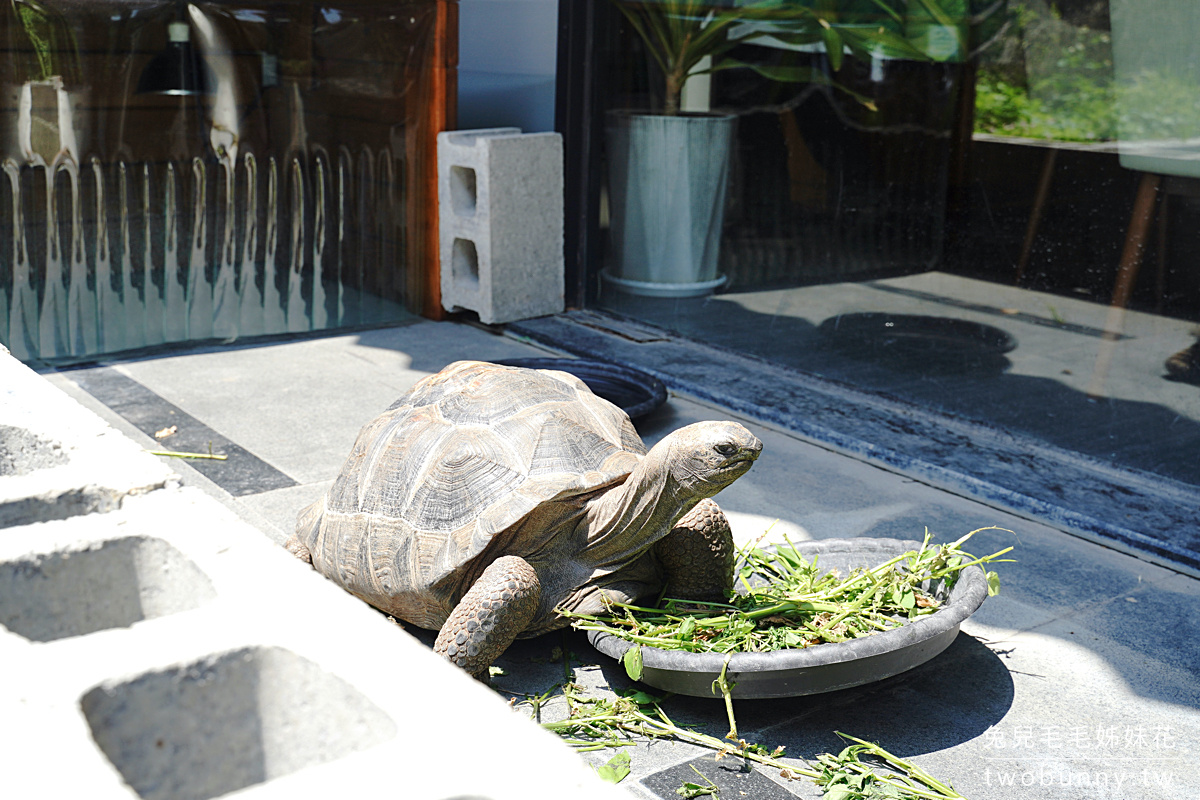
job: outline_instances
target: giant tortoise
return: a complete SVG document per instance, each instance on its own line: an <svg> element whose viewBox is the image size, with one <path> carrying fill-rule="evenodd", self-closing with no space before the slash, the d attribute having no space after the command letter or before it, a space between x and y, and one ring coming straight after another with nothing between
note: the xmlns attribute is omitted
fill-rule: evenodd
<svg viewBox="0 0 1200 800"><path fill-rule="evenodd" d="M734 553L728 521L710 498L746 472L761 452L761 441L735 422L699 422L672 432L648 452L625 413L566 372L509 367L463 360L425 378L362 431L328 495L302 511L288 549L345 589L379 609L422 628L440 631L433 649L485 682L490 664L518 637L531 637L565 625L560 609L586 613L602 612L607 601L629 602L664 590L687 599L720 598L731 586Z"/></svg>

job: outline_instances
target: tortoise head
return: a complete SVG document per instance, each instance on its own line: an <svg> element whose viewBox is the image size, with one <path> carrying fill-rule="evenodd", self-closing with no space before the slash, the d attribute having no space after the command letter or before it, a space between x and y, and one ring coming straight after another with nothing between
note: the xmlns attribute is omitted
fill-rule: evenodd
<svg viewBox="0 0 1200 800"><path fill-rule="evenodd" d="M741 424L728 421L706 421L692 424L675 431L668 437L669 445L668 467L671 477L684 492L698 498L712 497L748 471L762 450L762 442Z"/></svg>
<svg viewBox="0 0 1200 800"><path fill-rule="evenodd" d="M649 547L669 533L673 524L700 500L715 495L749 470L762 448L761 441L741 425L733 422L706 421L686 426L667 435L649 451L624 483L598 495L589 505L586 519L589 535L588 544L580 558L589 565L602 568L602 573L610 577L623 566L643 563L638 559Z"/></svg>

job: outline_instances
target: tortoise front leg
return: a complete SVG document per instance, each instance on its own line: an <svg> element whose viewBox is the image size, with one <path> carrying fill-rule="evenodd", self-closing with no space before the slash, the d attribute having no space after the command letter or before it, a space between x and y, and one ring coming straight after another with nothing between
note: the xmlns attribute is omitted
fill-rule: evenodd
<svg viewBox="0 0 1200 800"><path fill-rule="evenodd" d="M713 500L706 497L679 520L668 535L654 545L655 553L663 569L666 587L664 596L692 600L725 601L732 589L735 549L730 526L726 517Z"/></svg>
<svg viewBox="0 0 1200 800"><path fill-rule="evenodd" d="M525 560L517 556L504 556L489 565L460 601L442 627L434 645L434 652L443 655L477 679L487 683L489 675L488 668L530 624L537 610L540 598L540 583L535 571Z"/></svg>

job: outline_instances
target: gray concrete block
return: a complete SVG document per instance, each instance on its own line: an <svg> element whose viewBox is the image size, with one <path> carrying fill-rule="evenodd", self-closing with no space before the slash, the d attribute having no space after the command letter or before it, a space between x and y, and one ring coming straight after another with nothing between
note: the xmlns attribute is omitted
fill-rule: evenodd
<svg viewBox="0 0 1200 800"><path fill-rule="evenodd" d="M32 641L47 642L107 629L129 627L133 623L196 608L216 596L208 577L173 546L159 537L134 535L97 542L76 543L47 552L26 553L0 561L0 625Z"/></svg>
<svg viewBox="0 0 1200 800"><path fill-rule="evenodd" d="M397 737L397 724L385 712L346 681L289 650L276 647L251 646L209 656L186 664L150 671L130 680L104 683L87 692L79 702L94 740L128 783L144 800L204 800L292 773L307 766L333 761Z"/></svg>
<svg viewBox="0 0 1200 800"><path fill-rule="evenodd" d="M440 133L438 139L439 219L442 304L448 310L475 310L483 323L495 324L557 313L564 309L563 236L563 153L561 135L553 133L523 134L515 127Z"/></svg>
<svg viewBox="0 0 1200 800"><path fill-rule="evenodd" d="M110 511L119 507L126 497L161 488L176 478L164 464L118 433L94 415L86 412L0 346L0 528L41 520L60 519L79 514Z"/></svg>

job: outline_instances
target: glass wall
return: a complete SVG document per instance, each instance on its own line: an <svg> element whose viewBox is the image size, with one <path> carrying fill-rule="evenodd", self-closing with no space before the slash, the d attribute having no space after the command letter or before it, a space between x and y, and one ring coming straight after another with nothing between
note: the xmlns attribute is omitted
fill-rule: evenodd
<svg viewBox="0 0 1200 800"><path fill-rule="evenodd" d="M746 0L715 5L683 0L610 0L599 14L597 93L604 132L596 202L589 213L596 234L585 284L587 304L944 414L980 421L1098 461L1193 485L1200 481L1200 138L1200 4L1120 0Z"/></svg>
<svg viewBox="0 0 1200 800"><path fill-rule="evenodd" d="M187 3L158 0L12 0L0 15L0 340L19 358L59 363L163 343L325 329L405 318L425 301L427 188L434 162L431 125L439 102L435 65L438 1L386 2L347 0L313 3L259 1Z"/></svg>

